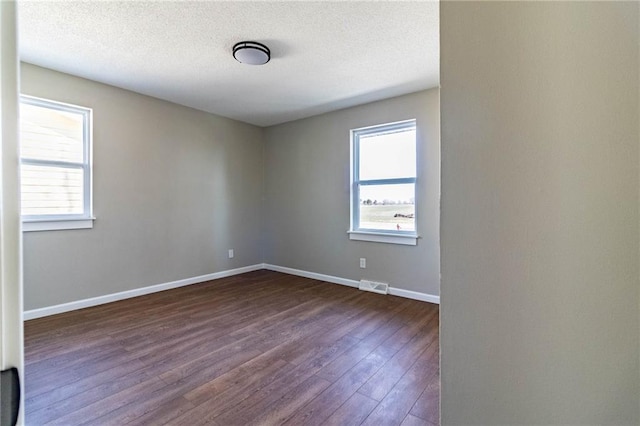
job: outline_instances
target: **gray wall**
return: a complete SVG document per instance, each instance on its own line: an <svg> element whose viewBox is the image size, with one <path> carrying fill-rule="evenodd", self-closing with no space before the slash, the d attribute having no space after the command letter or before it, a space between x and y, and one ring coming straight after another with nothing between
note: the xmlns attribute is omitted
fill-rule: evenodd
<svg viewBox="0 0 640 426"><path fill-rule="evenodd" d="M21 64L21 93L94 108L94 213L97 218L92 229L24 233L25 311L178 280L264 262L357 280L365 278L389 282L392 286L434 295L439 295L439 90L435 89L263 129L109 86L27 64ZM349 226L349 129L410 118L418 118L419 157L424 161L418 176L420 240L417 247L350 241L346 233ZM358 268L359 257L367 257L367 270ZM227 248L235 248L235 259L227 259Z"/></svg>
<svg viewBox="0 0 640 426"><path fill-rule="evenodd" d="M441 345L442 353L442 423L446 425L483 424L639 424L639 252L638 3L468 2L442 2L441 7L442 221Z"/></svg>
<svg viewBox="0 0 640 426"><path fill-rule="evenodd" d="M21 74L21 93L94 108L94 213L97 218L93 229L24 233L24 274L25 310L49 306L263 262L259 241L262 225L261 207L263 166L262 129L256 127L112 87L23 63ZM235 259L227 259L227 248L235 248Z"/></svg>
<svg viewBox="0 0 640 426"><path fill-rule="evenodd" d="M265 130L266 187L265 212L265 262L277 265L356 280L363 278L386 282L395 287L439 296L439 193L440 189L439 96L437 89L425 91L270 127ZM417 118L419 159L418 192L418 232L421 236L417 246L404 246L370 242L351 241L348 237L350 215L349 211L350 129L402 120ZM359 257L367 257L367 269L359 269Z"/></svg>

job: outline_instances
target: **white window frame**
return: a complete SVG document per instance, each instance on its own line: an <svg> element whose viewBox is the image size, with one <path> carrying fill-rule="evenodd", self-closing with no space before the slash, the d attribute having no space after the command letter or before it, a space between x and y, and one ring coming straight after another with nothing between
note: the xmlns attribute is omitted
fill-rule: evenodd
<svg viewBox="0 0 640 426"><path fill-rule="evenodd" d="M83 115L83 162L73 162L33 159L20 157L20 165L53 166L81 169L83 170L83 198L84 202L82 214L42 215L22 215L22 231L41 231L92 228L94 219L93 215L92 172L92 132L93 110L89 108L50 100L26 95L20 95L20 104L26 104Z"/></svg>
<svg viewBox="0 0 640 426"><path fill-rule="evenodd" d="M416 168L416 176L408 178L400 178L365 180L360 180L359 171L360 137L412 129L416 130L416 152L418 151L417 125L415 119L402 121L360 128L351 130L351 171L350 206L351 226L348 232L350 240L377 242L406 245L417 245L418 236L417 232L418 226L417 207L418 203L417 190L417 164ZM391 185L393 184L414 184L414 199L415 211L414 215L415 231L404 231L360 228L360 187L368 185ZM418 157L416 153L416 162Z"/></svg>

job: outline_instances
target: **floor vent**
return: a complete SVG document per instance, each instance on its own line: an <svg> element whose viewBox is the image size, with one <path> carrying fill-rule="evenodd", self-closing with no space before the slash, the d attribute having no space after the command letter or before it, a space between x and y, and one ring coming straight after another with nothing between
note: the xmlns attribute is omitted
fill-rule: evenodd
<svg viewBox="0 0 640 426"><path fill-rule="evenodd" d="M360 280L359 290L369 291L381 294L388 294L389 285L385 283L377 282L366 280Z"/></svg>

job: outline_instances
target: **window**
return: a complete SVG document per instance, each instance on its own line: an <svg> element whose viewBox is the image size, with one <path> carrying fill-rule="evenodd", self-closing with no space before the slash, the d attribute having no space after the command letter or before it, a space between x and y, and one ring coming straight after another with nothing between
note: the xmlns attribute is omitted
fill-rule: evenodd
<svg viewBox="0 0 640 426"><path fill-rule="evenodd" d="M21 200L23 230L28 231L91 228L93 224L91 186L91 109L25 96L21 96L20 101Z"/></svg>
<svg viewBox="0 0 640 426"><path fill-rule="evenodd" d="M415 189L416 185L416 124L413 120L351 130L352 152L351 222L350 239L412 245L416 245L417 234L416 229Z"/></svg>

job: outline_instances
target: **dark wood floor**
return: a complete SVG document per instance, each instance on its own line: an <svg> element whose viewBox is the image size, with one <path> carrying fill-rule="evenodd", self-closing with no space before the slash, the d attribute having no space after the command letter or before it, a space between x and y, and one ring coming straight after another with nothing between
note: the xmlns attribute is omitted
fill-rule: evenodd
<svg viewBox="0 0 640 426"><path fill-rule="evenodd" d="M255 272L25 322L26 378L26 424L95 425L289 425L429 425L438 423L439 379L438 305L390 296L383 296L341 286L269 271Z"/></svg>

